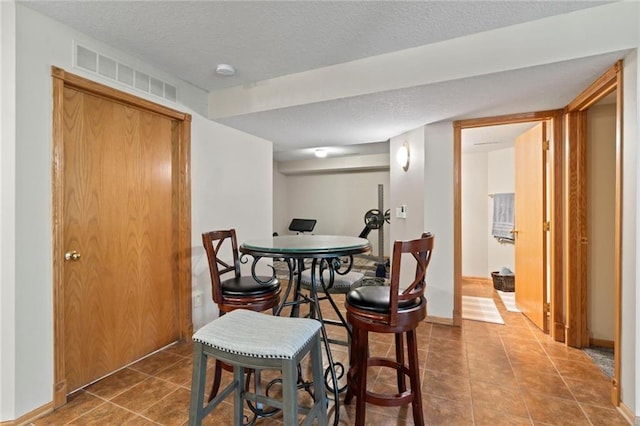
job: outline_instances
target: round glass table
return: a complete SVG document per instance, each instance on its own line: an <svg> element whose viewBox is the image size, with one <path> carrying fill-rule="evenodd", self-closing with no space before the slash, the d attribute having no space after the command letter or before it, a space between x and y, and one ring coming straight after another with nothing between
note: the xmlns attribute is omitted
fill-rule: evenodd
<svg viewBox="0 0 640 426"><path fill-rule="evenodd" d="M306 235L301 235L276 236L269 238L246 241L240 247L240 252L253 255L265 257L312 258L326 258L358 254L369 251L371 247L369 241L363 238L348 236L322 235Z"/></svg>

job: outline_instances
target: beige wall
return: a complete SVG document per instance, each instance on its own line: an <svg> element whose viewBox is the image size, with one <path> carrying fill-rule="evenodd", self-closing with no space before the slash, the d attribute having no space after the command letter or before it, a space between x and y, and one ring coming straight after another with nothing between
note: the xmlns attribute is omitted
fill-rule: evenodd
<svg viewBox="0 0 640 426"><path fill-rule="evenodd" d="M591 338L614 341L614 258L615 148L615 104L593 106L588 112L587 145L587 170L588 236L589 240L587 273L588 291L588 326Z"/></svg>
<svg viewBox="0 0 640 426"><path fill-rule="evenodd" d="M274 161L273 166L273 232L276 232L281 235L286 231L291 220L288 204L287 187L287 176L281 173L278 169L278 163Z"/></svg>
<svg viewBox="0 0 640 426"><path fill-rule="evenodd" d="M491 236L491 229L493 214L493 203L488 194L514 192L513 147L494 151L475 153L462 153L462 276L472 276L489 278L492 271L497 271L504 267L514 270L514 261L515 253L513 244L499 242Z"/></svg>
<svg viewBox="0 0 640 426"><path fill-rule="evenodd" d="M426 230L424 221L425 149L425 142L424 127L416 129L390 139L390 177L391 195L390 206L391 210L390 239L388 245L392 245L394 240L408 240L418 238ZM397 151L405 144L409 145L410 159L408 168L406 172L396 161ZM401 269L401 282L406 282L415 272L415 266L412 272L406 261ZM406 206L406 218L397 217L397 209L402 205ZM430 304L427 309L430 313ZM438 238L436 234L436 247ZM431 270L427 272L431 275Z"/></svg>
<svg viewBox="0 0 640 426"><path fill-rule="evenodd" d="M453 172L453 127L450 121L424 126L424 164L423 179L424 229L435 233L435 248L428 272L427 298L428 302L428 315L433 317L446 318L453 318L453 263L454 253L453 220L454 215L453 202L454 185Z"/></svg>
<svg viewBox="0 0 640 426"><path fill-rule="evenodd" d="M329 235L347 235L358 236L364 227L364 215L369 210L378 208L378 183L384 186L383 197L385 210L390 208L389 187L389 171L369 171L342 173L332 173L283 175L274 168L274 231L282 235L289 234L288 227L292 218L306 218L318 220L313 233ZM372 255L378 256L378 231L372 230L368 237L372 245ZM389 227L387 223L383 228L386 250L389 246ZM385 255L390 254L385 250Z"/></svg>
<svg viewBox="0 0 640 426"><path fill-rule="evenodd" d="M487 182L488 152L479 152L477 153L462 153L462 189L461 193L462 201L462 275L470 277L487 277L488 253L486 249L490 235L490 219L487 206L490 200L488 196Z"/></svg>

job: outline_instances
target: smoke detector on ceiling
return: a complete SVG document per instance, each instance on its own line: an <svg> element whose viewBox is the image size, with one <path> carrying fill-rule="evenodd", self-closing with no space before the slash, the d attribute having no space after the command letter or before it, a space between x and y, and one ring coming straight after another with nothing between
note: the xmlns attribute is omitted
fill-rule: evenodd
<svg viewBox="0 0 640 426"><path fill-rule="evenodd" d="M218 64L216 68L216 73L223 76L233 76L236 72L235 68L231 65L227 64Z"/></svg>

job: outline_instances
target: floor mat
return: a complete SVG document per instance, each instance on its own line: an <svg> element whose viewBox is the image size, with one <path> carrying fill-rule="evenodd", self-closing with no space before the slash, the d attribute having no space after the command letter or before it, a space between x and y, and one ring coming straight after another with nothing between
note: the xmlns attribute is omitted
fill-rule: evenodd
<svg viewBox="0 0 640 426"><path fill-rule="evenodd" d="M496 290L501 299L504 304L507 311L512 312L522 312L516 307L515 298L515 292L505 292L498 290Z"/></svg>
<svg viewBox="0 0 640 426"><path fill-rule="evenodd" d="M497 308L493 299L487 298L468 296L462 296L462 317L466 319L487 322L501 324L505 324Z"/></svg>
<svg viewBox="0 0 640 426"><path fill-rule="evenodd" d="M613 379L614 371L614 352L613 348L609 348L594 346L582 349L586 352L589 356L606 376Z"/></svg>

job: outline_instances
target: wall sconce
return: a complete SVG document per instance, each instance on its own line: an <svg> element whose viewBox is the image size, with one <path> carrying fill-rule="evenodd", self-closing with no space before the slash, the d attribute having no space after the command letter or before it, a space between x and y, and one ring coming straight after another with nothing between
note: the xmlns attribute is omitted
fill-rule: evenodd
<svg viewBox="0 0 640 426"><path fill-rule="evenodd" d="M398 164L402 167L405 172L408 170L410 161L410 155L409 146L406 142L398 149L396 159Z"/></svg>

